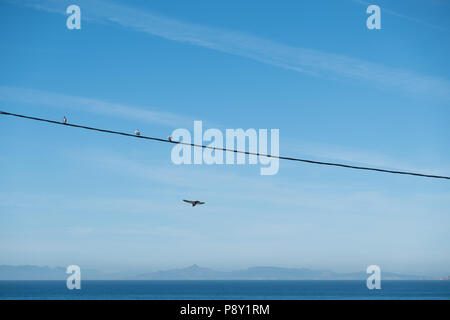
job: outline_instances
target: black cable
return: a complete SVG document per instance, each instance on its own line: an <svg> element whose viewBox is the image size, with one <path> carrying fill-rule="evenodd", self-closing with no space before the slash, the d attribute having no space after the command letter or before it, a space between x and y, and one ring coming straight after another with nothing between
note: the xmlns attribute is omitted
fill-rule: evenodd
<svg viewBox="0 0 450 320"><path fill-rule="evenodd" d="M295 161L321 165L334 166L353 169L373 171L396 174L408 175L432 178L446 179L450 180L449 176L432 175L412 172L391 170L369 167L356 166L338 163L327 162L296 158L281 156L275 156L268 154L263 154L246 151L214 147L190 143L182 142L159 138L144 136L109 130L73 124L60 122L51 120L28 116L1 111L0 114L39 121L72 127L102 132L106 133L115 134L132 137L175 144L180 144L207 149L219 150L227 152L241 153L247 155L262 156L272 158L277 158L283 160Z"/></svg>

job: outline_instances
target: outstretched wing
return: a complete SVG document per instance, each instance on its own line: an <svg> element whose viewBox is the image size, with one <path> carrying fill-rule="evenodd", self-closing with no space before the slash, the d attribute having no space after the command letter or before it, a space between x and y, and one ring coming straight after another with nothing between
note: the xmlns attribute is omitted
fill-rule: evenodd
<svg viewBox="0 0 450 320"><path fill-rule="evenodd" d="M197 201L197 205L198 204L200 205L205 204L205 202L199 201Z"/></svg>
<svg viewBox="0 0 450 320"><path fill-rule="evenodd" d="M194 204L195 202L196 201L186 200L183 199L183 201L190 204Z"/></svg>

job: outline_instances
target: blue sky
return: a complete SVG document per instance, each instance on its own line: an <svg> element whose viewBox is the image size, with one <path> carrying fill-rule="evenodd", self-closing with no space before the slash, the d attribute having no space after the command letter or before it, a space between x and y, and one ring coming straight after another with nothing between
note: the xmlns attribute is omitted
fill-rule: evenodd
<svg viewBox="0 0 450 320"><path fill-rule="evenodd" d="M450 6L446 1L380 1L382 30L366 29L366 1L287 1L282 3L265 1L150 1L0 1L0 110L59 120L65 115L70 122L132 133L138 127L144 135L167 137L176 127L192 130L193 120L202 120L204 128L276 128L280 130L280 155L450 175L449 125L450 115L450 22L446 15ZM0 264L31 264L61 266L72 264L109 271L152 270L196 264L221 270L260 265L331 269L337 271L364 271L369 264L378 264L384 270L408 273L441 275L450 273L450 184L446 181L282 162L276 176L259 176L259 165L176 166L169 160L172 146L4 117L0 118ZM74 2L82 8L82 30L67 30L65 8ZM204 207L189 208L180 201L185 198L206 200Z"/></svg>

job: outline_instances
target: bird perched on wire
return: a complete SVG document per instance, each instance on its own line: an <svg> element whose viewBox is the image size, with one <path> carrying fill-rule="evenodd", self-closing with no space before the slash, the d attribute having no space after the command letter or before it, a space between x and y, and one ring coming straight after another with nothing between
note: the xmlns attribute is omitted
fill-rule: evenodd
<svg viewBox="0 0 450 320"><path fill-rule="evenodd" d="M135 131L135 135L138 136L140 136L140 132L137 128Z"/></svg>
<svg viewBox="0 0 450 320"><path fill-rule="evenodd" d="M67 118L64 116L62 120L63 124L67 124Z"/></svg>
<svg viewBox="0 0 450 320"><path fill-rule="evenodd" d="M169 143L170 142L174 141L173 140L173 137L172 136L168 136Z"/></svg>
<svg viewBox="0 0 450 320"><path fill-rule="evenodd" d="M196 201L188 200L182 200L187 203L192 204L192 207L196 207L194 206L199 205L205 204L205 202L194 200Z"/></svg>

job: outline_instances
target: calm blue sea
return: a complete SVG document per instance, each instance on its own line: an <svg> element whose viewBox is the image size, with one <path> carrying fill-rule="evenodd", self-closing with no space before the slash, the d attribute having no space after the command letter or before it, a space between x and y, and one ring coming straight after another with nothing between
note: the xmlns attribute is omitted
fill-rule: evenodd
<svg viewBox="0 0 450 320"><path fill-rule="evenodd" d="M181 299L274 299L278 300L289 299L390 299L441 299L450 300L450 281L382 281L382 288L378 290L368 290L364 281L92 281L82 281L80 290L67 290L65 281L0 281L0 299L139 299L155 299L159 300L170 299L176 300Z"/></svg>

